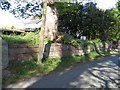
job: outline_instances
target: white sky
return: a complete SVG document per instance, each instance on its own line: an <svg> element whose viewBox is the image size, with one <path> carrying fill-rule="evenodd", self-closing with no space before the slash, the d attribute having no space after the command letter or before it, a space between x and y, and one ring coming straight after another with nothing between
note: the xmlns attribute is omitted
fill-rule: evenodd
<svg viewBox="0 0 120 90"><path fill-rule="evenodd" d="M104 9L108 9L114 7L115 7L115 5L118 0L95 0L97 4L98 7Z"/></svg>
<svg viewBox="0 0 120 90"><path fill-rule="evenodd" d="M15 26L19 27L17 28L22 27L23 24L22 24L20 20L14 17L13 14L9 13L8 11L4 11L0 9L0 28L6 26Z"/></svg>
<svg viewBox="0 0 120 90"><path fill-rule="evenodd" d="M0 28L4 26L17 26L19 28L23 26L23 24L21 23L21 21L13 16L12 14L10 14L8 11L4 11L0 9ZM115 7L116 2L119 0L92 0L95 1L97 3L97 7L101 8L101 9L108 9L113 7ZM12 1L12 0L11 0ZM14 1L14 0L13 1Z"/></svg>

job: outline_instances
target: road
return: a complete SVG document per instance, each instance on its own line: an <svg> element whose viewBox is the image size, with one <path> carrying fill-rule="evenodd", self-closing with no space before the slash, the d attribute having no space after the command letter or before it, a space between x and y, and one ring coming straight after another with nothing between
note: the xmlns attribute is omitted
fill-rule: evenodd
<svg viewBox="0 0 120 90"><path fill-rule="evenodd" d="M9 85L8 88L120 88L120 78L117 76L120 76L120 67L119 69L120 63L120 57L117 55L112 55L93 62L89 62L82 64L80 64L74 67L71 67L63 71L59 72L52 73L45 76L32 79L28 81L16 84Z"/></svg>

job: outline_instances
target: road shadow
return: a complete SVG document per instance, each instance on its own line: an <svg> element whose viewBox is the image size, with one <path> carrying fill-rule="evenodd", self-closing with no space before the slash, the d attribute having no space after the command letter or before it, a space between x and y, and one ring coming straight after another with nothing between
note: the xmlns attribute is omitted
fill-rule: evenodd
<svg viewBox="0 0 120 90"><path fill-rule="evenodd" d="M28 89L31 88L102 88L110 90L112 88L118 88L119 82L118 73L119 75L118 56L115 55L115 56L106 57L100 60L95 61L93 62L89 62L81 64L80 64L75 67L70 66L70 67L65 69L65 70L58 72L52 73L40 78L34 83L28 87Z"/></svg>

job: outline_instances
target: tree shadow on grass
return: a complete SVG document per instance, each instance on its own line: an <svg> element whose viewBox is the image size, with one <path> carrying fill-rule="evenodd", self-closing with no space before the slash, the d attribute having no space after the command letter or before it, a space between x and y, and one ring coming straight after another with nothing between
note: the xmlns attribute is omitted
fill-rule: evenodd
<svg viewBox="0 0 120 90"><path fill-rule="evenodd" d="M102 56L102 55L99 51L95 42L93 42L93 44L95 48L95 50L98 54Z"/></svg>
<svg viewBox="0 0 120 90"><path fill-rule="evenodd" d="M29 88L101 88L110 90L112 88L118 88L118 83L119 85L118 78L118 62L113 60L118 58L116 56L114 57L107 57L101 60L96 61L91 63L90 62L82 64L77 65L76 67L72 67L66 68L66 69L59 72L53 73L50 74L45 76L40 79L38 79L38 81L31 85Z"/></svg>
<svg viewBox="0 0 120 90"><path fill-rule="evenodd" d="M94 47L96 52L101 56L109 55L110 53L109 47L107 50L105 43L106 42L102 42L103 46L101 50L99 46L98 48L95 42L93 42Z"/></svg>

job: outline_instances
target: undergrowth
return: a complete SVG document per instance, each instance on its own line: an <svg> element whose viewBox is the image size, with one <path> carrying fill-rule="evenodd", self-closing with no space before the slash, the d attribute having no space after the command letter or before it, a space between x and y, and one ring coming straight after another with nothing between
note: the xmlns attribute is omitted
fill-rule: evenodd
<svg viewBox="0 0 120 90"><path fill-rule="evenodd" d="M92 52L88 54L82 56L76 55L67 56L63 56L60 58L47 58L45 62L43 63L38 63L38 61L34 60L33 60L18 62L11 61L9 64L8 69L11 71L12 75L8 78L3 79L3 84L8 85L6 84L14 83L18 81L25 80L23 79L31 78L33 76L43 74L49 73L55 71L62 70L72 65L74 65L80 63L85 63L87 61L96 60L100 55L94 51L95 52ZM103 53L102 51L101 53ZM104 55L106 55L105 53Z"/></svg>

